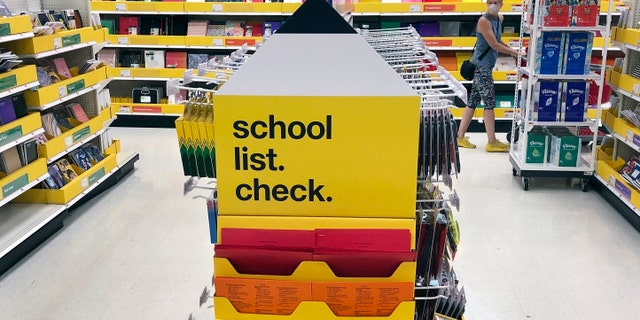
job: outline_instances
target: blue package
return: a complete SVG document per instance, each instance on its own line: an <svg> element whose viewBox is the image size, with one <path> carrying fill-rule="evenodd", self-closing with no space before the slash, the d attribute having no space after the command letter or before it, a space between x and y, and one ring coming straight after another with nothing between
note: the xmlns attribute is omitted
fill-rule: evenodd
<svg viewBox="0 0 640 320"><path fill-rule="evenodd" d="M537 121L549 121L554 122L558 120L559 102L560 90L560 83L552 81L539 81L537 84L537 90L535 91L537 95Z"/></svg>
<svg viewBox="0 0 640 320"><path fill-rule="evenodd" d="M591 56L593 41L593 33L589 32L572 32L567 34L566 39L563 74L579 75L589 74L589 67L591 60Z"/></svg>
<svg viewBox="0 0 640 320"><path fill-rule="evenodd" d="M587 101L588 93L588 83L584 82L568 82L566 85L566 96L565 100L564 121L571 122L580 122L584 121Z"/></svg>
<svg viewBox="0 0 640 320"><path fill-rule="evenodd" d="M540 74L560 74L562 71L562 66L564 47L564 41L565 37L563 32L543 32L541 37L538 39L536 59L535 63L536 71Z"/></svg>

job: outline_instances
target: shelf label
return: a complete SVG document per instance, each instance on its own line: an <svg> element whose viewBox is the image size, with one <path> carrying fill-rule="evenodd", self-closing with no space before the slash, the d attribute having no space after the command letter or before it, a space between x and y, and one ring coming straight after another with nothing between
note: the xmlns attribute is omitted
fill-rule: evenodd
<svg viewBox="0 0 640 320"><path fill-rule="evenodd" d="M633 140L634 133L630 130L627 130L626 141L628 142L632 142Z"/></svg>
<svg viewBox="0 0 640 320"><path fill-rule="evenodd" d="M513 4L511 7L511 12L522 12L523 10L523 6L520 4Z"/></svg>
<svg viewBox="0 0 640 320"><path fill-rule="evenodd" d="M516 81L517 77L517 74L506 74L506 80L509 81Z"/></svg>
<svg viewBox="0 0 640 320"><path fill-rule="evenodd" d="M81 181L81 187L82 189L86 189L89 185L88 180L87 178L83 178Z"/></svg>
<svg viewBox="0 0 640 320"><path fill-rule="evenodd" d="M631 195L631 190L627 187L621 182L619 180L615 179L615 189L619 191L622 195L629 199L630 199Z"/></svg>
<svg viewBox="0 0 640 320"><path fill-rule="evenodd" d="M640 90L640 84L637 83L633 85L633 89L632 92L634 95L638 95L638 94Z"/></svg>
<svg viewBox="0 0 640 320"><path fill-rule="evenodd" d="M65 141L65 145L66 147L70 147L73 143L73 137L66 137L64 141Z"/></svg>
<svg viewBox="0 0 640 320"><path fill-rule="evenodd" d="M640 136L636 134L633 134L633 138L632 140L634 145L638 146L639 148L640 146Z"/></svg>
<svg viewBox="0 0 640 320"><path fill-rule="evenodd" d="M14 87L17 86L17 76L14 74L3 78L0 78L0 91L4 91L6 90Z"/></svg>
<svg viewBox="0 0 640 320"><path fill-rule="evenodd" d="M132 112L149 113L162 113L162 107L160 106L133 106L132 108Z"/></svg>
<svg viewBox="0 0 640 320"><path fill-rule="evenodd" d="M120 76L123 77L131 77L131 70L126 69L124 70L120 70Z"/></svg>
<svg viewBox="0 0 640 320"><path fill-rule="evenodd" d="M115 10L118 11L126 11L126 4L116 4L115 6Z"/></svg>
<svg viewBox="0 0 640 320"><path fill-rule="evenodd" d="M130 106L120 106L119 111L119 112L124 113L130 113L131 111L131 110Z"/></svg>
<svg viewBox="0 0 640 320"><path fill-rule="evenodd" d="M60 38L54 38L53 41L53 45L55 49L58 49L62 47L63 46L62 43L62 39Z"/></svg>
<svg viewBox="0 0 640 320"><path fill-rule="evenodd" d="M220 4L213 4L212 7L212 11L215 12L222 12L223 10L223 6Z"/></svg>
<svg viewBox="0 0 640 320"><path fill-rule="evenodd" d="M68 94L70 94L76 92L85 88L85 83L84 79L82 79L80 80L75 82L67 85L67 90Z"/></svg>
<svg viewBox="0 0 640 320"><path fill-rule="evenodd" d="M423 39L423 41L427 47L447 46L452 46L452 39L439 39L435 38L437 39Z"/></svg>
<svg viewBox="0 0 640 320"><path fill-rule="evenodd" d="M129 40L128 37L118 37L118 40L117 41L119 45L127 45L129 44Z"/></svg>
<svg viewBox="0 0 640 320"><path fill-rule="evenodd" d="M226 46L242 46L245 44L247 44L249 46L255 46L255 39L252 39L249 38L245 39L226 39Z"/></svg>
<svg viewBox="0 0 640 320"><path fill-rule="evenodd" d="M415 13L417 12L421 12L421 10L420 5L415 4L411 4L409 8L409 12Z"/></svg>
<svg viewBox="0 0 640 320"><path fill-rule="evenodd" d="M26 173L21 176L7 184L2 187L3 198L6 197L16 191L28 184L29 182L28 173L27 175Z"/></svg>
<svg viewBox="0 0 640 320"><path fill-rule="evenodd" d="M100 179L105 176L105 168L103 167L96 172L92 174L88 177L88 184L91 185L93 184Z"/></svg>
<svg viewBox="0 0 640 320"><path fill-rule="evenodd" d="M65 97L67 94L67 90L66 86L60 86L58 89L59 98Z"/></svg>
<svg viewBox="0 0 640 320"><path fill-rule="evenodd" d="M615 181L616 181L615 177L611 174L609 176L608 184L611 186L615 186Z"/></svg>
<svg viewBox="0 0 640 320"><path fill-rule="evenodd" d="M4 24L0 24L0 36L6 36L11 35L11 25L8 23L2 23Z"/></svg>
<svg viewBox="0 0 640 320"><path fill-rule="evenodd" d="M213 46L224 46L224 42L223 39L213 39Z"/></svg>
<svg viewBox="0 0 640 320"><path fill-rule="evenodd" d="M509 46L512 47L519 47L519 39L513 39L509 40Z"/></svg>
<svg viewBox="0 0 640 320"><path fill-rule="evenodd" d="M17 127L13 128L10 129L0 133L0 146L2 146L19 138L23 136L22 126L18 125Z"/></svg>
<svg viewBox="0 0 640 320"><path fill-rule="evenodd" d="M443 5L433 4L435 5L428 4L424 4L423 7L423 11L426 12L452 12L456 10L456 6L454 5Z"/></svg>
<svg viewBox="0 0 640 320"><path fill-rule="evenodd" d="M512 106L510 101L500 101L499 106L499 108L511 108Z"/></svg>
<svg viewBox="0 0 640 320"><path fill-rule="evenodd" d="M62 37L62 46L67 46L79 44L81 43L81 38L80 34L74 34L76 35L71 35Z"/></svg>
<svg viewBox="0 0 640 320"><path fill-rule="evenodd" d="M73 141L74 143L82 139L90 134L90 126L87 126L73 133Z"/></svg>

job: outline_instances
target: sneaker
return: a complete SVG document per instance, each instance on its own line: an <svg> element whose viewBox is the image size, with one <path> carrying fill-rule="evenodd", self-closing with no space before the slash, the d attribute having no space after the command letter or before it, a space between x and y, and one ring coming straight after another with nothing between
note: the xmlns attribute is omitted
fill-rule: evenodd
<svg viewBox="0 0 640 320"><path fill-rule="evenodd" d="M476 148L476 145L472 143L468 140L468 137L465 137L461 138L457 138L457 143L459 147L464 148L468 148L472 149Z"/></svg>
<svg viewBox="0 0 640 320"><path fill-rule="evenodd" d="M504 152L509 151L510 147L509 145L501 142L502 141L497 140L493 143L487 143L486 147L486 151L489 152Z"/></svg>

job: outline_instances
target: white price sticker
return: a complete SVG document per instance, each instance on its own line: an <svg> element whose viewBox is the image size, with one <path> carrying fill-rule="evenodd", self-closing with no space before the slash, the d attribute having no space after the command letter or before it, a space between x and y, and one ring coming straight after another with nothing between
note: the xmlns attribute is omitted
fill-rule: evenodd
<svg viewBox="0 0 640 320"><path fill-rule="evenodd" d="M81 181L81 185L82 189L86 189L89 185L88 178L83 178Z"/></svg>
<svg viewBox="0 0 640 320"><path fill-rule="evenodd" d="M212 5L212 11L215 12L222 12L223 10L223 6L220 4L216 4Z"/></svg>
<svg viewBox="0 0 640 320"><path fill-rule="evenodd" d="M60 86L58 89L59 97L61 98L66 96L67 95L67 91L66 86Z"/></svg>
<svg viewBox="0 0 640 320"><path fill-rule="evenodd" d="M513 118L514 114L512 111L508 111L510 112L505 112L504 114L505 118Z"/></svg>
<svg viewBox="0 0 640 320"><path fill-rule="evenodd" d="M610 184L608 185L615 186L615 181L616 181L614 176L610 174L608 183Z"/></svg>
<svg viewBox="0 0 640 320"><path fill-rule="evenodd" d="M56 38L54 39L53 40L54 48L57 49L62 47L62 39L60 38Z"/></svg>
<svg viewBox="0 0 640 320"><path fill-rule="evenodd" d="M511 108L512 106L510 101L500 101L500 105L499 103L500 108Z"/></svg>
<svg viewBox="0 0 640 320"><path fill-rule="evenodd" d="M118 11L126 11L126 4L116 4L115 6L115 10Z"/></svg>
<svg viewBox="0 0 640 320"><path fill-rule="evenodd" d="M509 81L515 81L517 77L517 75L515 74L507 74L506 76L506 80Z"/></svg>
<svg viewBox="0 0 640 320"><path fill-rule="evenodd" d="M71 146L73 143L73 137L71 136L64 138L65 146L67 147Z"/></svg>
<svg viewBox="0 0 640 320"><path fill-rule="evenodd" d="M640 84L637 84L637 83L633 85L633 90L632 92L634 95L638 95L640 88Z"/></svg>
<svg viewBox="0 0 640 320"><path fill-rule="evenodd" d="M119 111L119 112L124 113L130 113L131 111L131 107L129 106L120 106Z"/></svg>
<svg viewBox="0 0 640 320"><path fill-rule="evenodd" d="M411 6L410 4L409 12L415 13L416 12L421 12L421 7L420 5L412 4Z"/></svg>
<svg viewBox="0 0 640 320"><path fill-rule="evenodd" d="M518 47L519 45L519 40L514 39L510 39L512 40L509 40L509 46L512 47Z"/></svg>
<svg viewBox="0 0 640 320"><path fill-rule="evenodd" d="M131 70L120 70L120 76L123 77L131 77Z"/></svg>
<svg viewBox="0 0 640 320"><path fill-rule="evenodd" d="M512 12L522 12L523 10L523 9L522 5L512 5Z"/></svg>
<svg viewBox="0 0 640 320"><path fill-rule="evenodd" d="M118 44L121 45L128 45L129 43L129 39L126 37L118 37Z"/></svg>
<svg viewBox="0 0 640 320"><path fill-rule="evenodd" d="M223 39L213 39L213 46L224 46L224 44Z"/></svg>

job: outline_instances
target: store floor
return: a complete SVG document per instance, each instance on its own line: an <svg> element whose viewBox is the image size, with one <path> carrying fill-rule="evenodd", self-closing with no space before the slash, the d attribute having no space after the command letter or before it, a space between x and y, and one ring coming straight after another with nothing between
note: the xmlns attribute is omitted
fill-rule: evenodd
<svg viewBox="0 0 640 320"><path fill-rule="evenodd" d="M172 319L187 319L192 311L198 320L213 319L212 310L198 307L199 296L205 286L210 285L212 273L212 247L209 242L205 200L182 196L184 178L181 171L175 133L168 129L113 128L113 136L122 140L123 148L141 153L135 171L118 185L73 212L71 217L65 220L65 227L0 278L0 319ZM565 184L565 179L534 181L529 192L522 191L519 179L512 177L507 154L486 154L482 134L471 134L471 140L478 144L478 150L462 150L462 174L454 184L462 202L461 212L457 216L461 226L461 244L455 268L466 289L468 301L466 319L512 319L636 319L640 310L640 235L596 192L584 193Z"/></svg>

